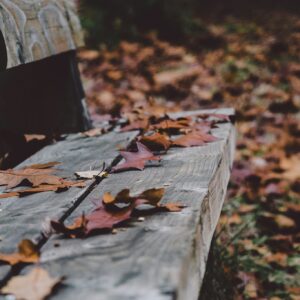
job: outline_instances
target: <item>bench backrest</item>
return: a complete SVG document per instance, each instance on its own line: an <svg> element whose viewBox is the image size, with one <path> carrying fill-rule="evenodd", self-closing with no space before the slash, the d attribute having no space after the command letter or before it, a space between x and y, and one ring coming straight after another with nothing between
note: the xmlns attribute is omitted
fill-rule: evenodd
<svg viewBox="0 0 300 300"><path fill-rule="evenodd" d="M64 52L75 49L83 45L83 36L78 16L76 12L76 4L74 0L0 0L0 69L10 68L22 64L31 62Z"/></svg>

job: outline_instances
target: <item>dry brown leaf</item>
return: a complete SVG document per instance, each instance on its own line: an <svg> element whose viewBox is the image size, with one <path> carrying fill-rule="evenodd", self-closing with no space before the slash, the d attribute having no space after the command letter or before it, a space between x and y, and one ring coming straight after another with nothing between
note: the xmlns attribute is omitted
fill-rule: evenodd
<svg viewBox="0 0 300 300"><path fill-rule="evenodd" d="M300 164L299 166L300 159L300 155L294 155L289 158L283 157L280 162L280 167L286 171L282 174L282 178L283 177L289 180L294 181L300 178Z"/></svg>
<svg viewBox="0 0 300 300"><path fill-rule="evenodd" d="M139 141L145 145L152 151L165 151L169 149L171 145L171 143L168 137L162 134L158 133L155 133L149 136L143 136L139 138Z"/></svg>
<svg viewBox="0 0 300 300"><path fill-rule="evenodd" d="M38 186L30 188L19 190L15 192L11 192L0 194L0 199L3 199L18 196L22 196L35 193L46 192L53 191L55 192L61 190L67 189L71 187L77 187L81 188L86 186L84 181L68 181L62 180L60 184L52 184L54 185L48 184L42 184Z"/></svg>
<svg viewBox="0 0 300 300"><path fill-rule="evenodd" d="M155 75L154 78L155 83L159 85L160 86L162 86L170 84L174 84L184 78L189 77L193 77L199 75L203 68L198 65L183 65L178 68L161 72Z"/></svg>
<svg viewBox="0 0 300 300"><path fill-rule="evenodd" d="M5 294L11 294L15 296L17 300L42 300L46 299L46 297L50 295L52 291L62 280L62 278L53 278L49 275L47 271L39 267L34 267L29 273L25 275L13 276L11 280L1 289L1 292Z"/></svg>
<svg viewBox="0 0 300 300"><path fill-rule="evenodd" d="M10 254L6 254L0 253L0 261L4 263L7 263L11 265L15 265L19 263L35 263L39 261L39 252L37 246L30 240L25 239L20 242L18 246L18 252Z"/></svg>
<svg viewBox="0 0 300 300"><path fill-rule="evenodd" d="M185 119L175 120L169 119L161 121L157 124L150 126L150 129L153 130L157 130L165 132L172 134L177 132L183 129L185 129L189 128L189 120Z"/></svg>
<svg viewBox="0 0 300 300"><path fill-rule="evenodd" d="M275 221L278 226L278 227L283 228L291 228L296 226L296 224L294 220L286 216L281 214L277 214L274 218Z"/></svg>
<svg viewBox="0 0 300 300"><path fill-rule="evenodd" d="M287 266L287 262L288 256L286 253L278 252L278 253L267 255L265 258L268 263L276 263L284 267Z"/></svg>
<svg viewBox="0 0 300 300"><path fill-rule="evenodd" d="M46 136L41 134L42 135L36 134L26 134L24 135L25 137L26 142L30 142L31 141L36 140L40 141L46 139Z"/></svg>
<svg viewBox="0 0 300 300"><path fill-rule="evenodd" d="M83 132L82 131L82 135L89 137L94 137L102 135L104 132L105 131L101 128L94 128L87 131Z"/></svg>
<svg viewBox="0 0 300 300"><path fill-rule="evenodd" d="M53 167L57 165L59 165L62 163L58 162L54 161L54 162L43 163L39 164L35 164L27 166L24 168L33 169L47 169Z"/></svg>
<svg viewBox="0 0 300 300"><path fill-rule="evenodd" d="M130 124L125 126L121 128L121 132L124 132L138 130L143 130L147 129L149 125L149 121L148 118L143 118L145 119L137 120L130 122Z"/></svg>
<svg viewBox="0 0 300 300"><path fill-rule="evenodd" d="M91 171L86 171L76 172L75 174L78 178L87 179L92 179L96 177L102 178L107 177L108 177L108 173L105 171L93 170L89 170Z"/></svg>
<svg viewBox="0 0 300 300"><path fill-rule="evenodd" d="M209 134L194 131L176 139L172 142L173 145L183 147L201 146L204 145L206 143L215 141L218 139L217 138Z"/></svg>
<svg viewBox="0 0 300 300"><path fill-rule="evenodd" d="M3 171L2 169L0 172L0 185L5 185L9 188L13 188L19 185L24 181L30 182L34 187L38 186L42 184L50 184L57 185L61 184L61 178L54 175L50 175L55 171L53 169L45 168L40 168L39 165L34 165L34 168L27 167L22 169L16 170L11 169Z"/></svg>
<svg viewBox="0 0 300 300"><path fill-rule="evenodd" d="M186 206L175 203L168 203L166 204L165 204L162 206L161 207L166 209L167 211L172 212L179 212Z"/></svg>

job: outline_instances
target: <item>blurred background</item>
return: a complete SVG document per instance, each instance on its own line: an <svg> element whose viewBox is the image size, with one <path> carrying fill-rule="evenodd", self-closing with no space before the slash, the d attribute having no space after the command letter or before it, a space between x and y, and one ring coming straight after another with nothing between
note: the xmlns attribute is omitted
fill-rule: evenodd
<svg viewBox="0 0 300 300"><path fill-rule="evenodd" d="M217 0L146 0L142 1L132 0L125 1L119 0L104 1L100 0L80 0L80 6L83 25L87 33L87 44L94 47L105 44L111 47L115 46L119 41L124 39L134 41L143 39L143 35L150 31L156 31L160 37L176 43L187 43L192 46L199 47L199 34L202 36L207 30L207 22L226 23L226 19L233 17L265 23L269 23L270 13L278 12L279 13L299 13L299 2L295 0L225 0L227 1Z"/></svg>
<svg viewBox="0 0 300 300"><path fill-rule="evenodd" d="M148 113L163 114L172 111L222 107L232 107L236 109L238 135L235 162L233 169L227 197L213 243L200 300L229 299L277 299L300 300L300 80L300 2L296 0L238 0L171 0L108 0L81 0L80 12L88 46L78 54L82 77L91 115L94 121L110 120L134 109Z"/></svg>

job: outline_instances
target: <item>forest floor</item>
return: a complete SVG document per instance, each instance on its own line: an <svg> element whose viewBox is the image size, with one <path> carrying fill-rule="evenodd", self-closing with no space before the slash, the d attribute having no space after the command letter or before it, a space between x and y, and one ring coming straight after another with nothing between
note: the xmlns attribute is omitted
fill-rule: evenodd
<svg viewBox="0 0 300 300"><path fill-rule="evenodd" d="M300 299L300 78L300 18L290 14L274 14L267 16L264 20L250 21L229 18L225 21L207 23L206 30L198 34L199 52L184 46L177 46L159 39L154 33L148 35L139 43L121 42L115 50L84 50L79 54L80 66L92 118L96 121L107 120L141 108L150 114L164 114L171 111L200 109L222 107L234 107L236 111L238 136L235 161L227 197L217 229L202 295L202 299Z"/></svg>

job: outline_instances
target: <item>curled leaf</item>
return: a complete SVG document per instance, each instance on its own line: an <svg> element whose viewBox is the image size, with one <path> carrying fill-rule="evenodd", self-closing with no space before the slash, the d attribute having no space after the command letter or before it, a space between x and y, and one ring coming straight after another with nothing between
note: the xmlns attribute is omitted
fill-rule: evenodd
<svg viewBox="0 0 300 300"><path fill-rule="evenodd" d="M46 297L50 295L53 289L61 282L62 278L52 278L47 272L47 271L39 267L33 269L26 275L13 276L11 280L1 289L1 293L15 295L16 299L29 300L41 300L46 299Z"/></svg>
<svg viewBox="0 0 300 300"><path fill-rule="evenodd" d="M6 254L1 253L0 256L0 262L7 263L11 265L15 265L19 263L35 263L39 261L39 252L37 246L30 240L25 239L20 242L18 246L18 253Z"/></svg>
<svg viewBox="0 0 300 300"><path fill-rule="evenodd" d="M171 145L171 143L168 137L162 134L158 133L155 133L149 136L143 136L139 138L139 141L148 147L150 150L155 151L165 151L169 149Z"/></svg>

